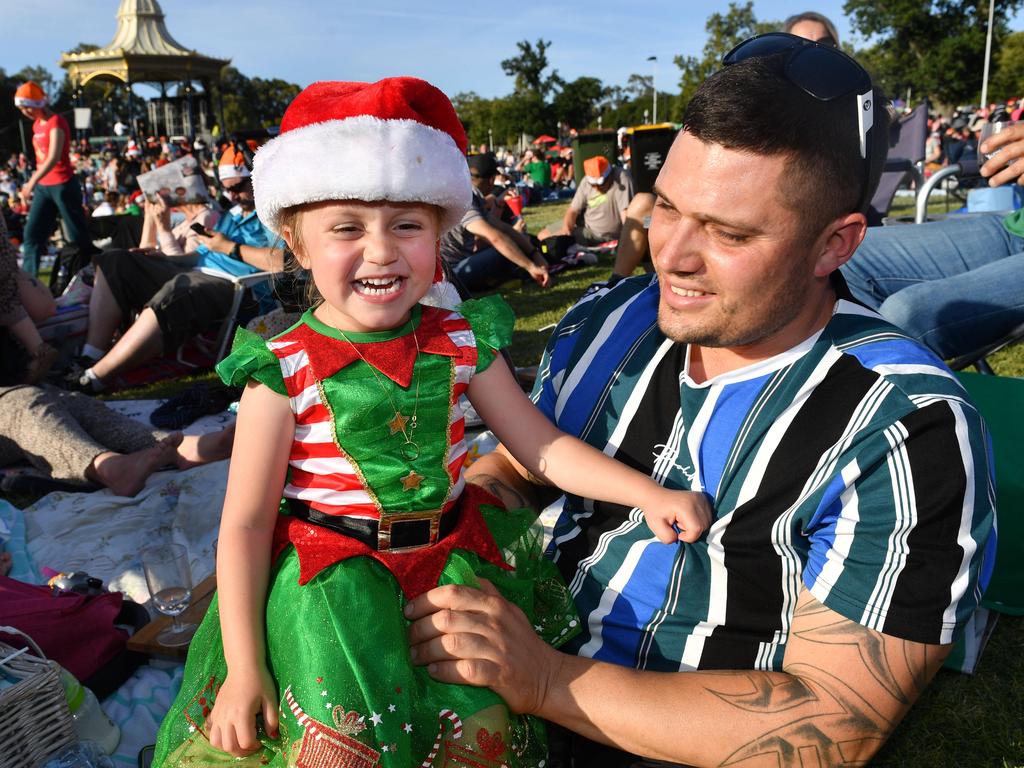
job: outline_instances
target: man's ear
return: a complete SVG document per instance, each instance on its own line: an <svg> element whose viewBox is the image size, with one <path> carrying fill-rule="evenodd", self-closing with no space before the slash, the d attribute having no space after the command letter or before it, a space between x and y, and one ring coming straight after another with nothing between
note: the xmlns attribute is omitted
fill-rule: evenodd
<svg viewBox="0 0 1024 768"><path fill-rule="evenodd" d="M865 235L867 227L866 217L860 213L850 213L833 221L826 229L819 240L818 253L815 259L814 271L815 277L826 277L850 260Z"/></svg>

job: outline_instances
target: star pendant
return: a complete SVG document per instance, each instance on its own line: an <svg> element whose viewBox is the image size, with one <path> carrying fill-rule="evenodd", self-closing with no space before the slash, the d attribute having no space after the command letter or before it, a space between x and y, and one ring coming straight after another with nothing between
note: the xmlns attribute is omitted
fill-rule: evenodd
<svg viewBox="0 0 1024 768"><path fill-rule="evenodd" d="M403 486L403 491L418 490L422 481L424 478L414 470L410 470L408 474L400 479Z"/></svg>
<svg viewBox="0 0 1024 768"><path fill-rule="evenodd" d="M390 434L405 433L406 427L410 419L397 410L393 418L388 423Z"/></svg>

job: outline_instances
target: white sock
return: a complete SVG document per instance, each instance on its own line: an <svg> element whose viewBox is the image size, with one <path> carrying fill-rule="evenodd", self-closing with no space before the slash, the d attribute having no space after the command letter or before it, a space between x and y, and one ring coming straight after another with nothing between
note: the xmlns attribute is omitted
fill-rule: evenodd
<svg viewBox="0 0 1024 768"><path fill-rule="evenodd" d="M98 360L104 356L106 352L90 344L86 343L83 347L81 351L82 356L84 356L92 360Z"/></svg>
<svg viewBox="0 0 1024 768"><path fill-rule="evenodd" d="M80 383L84 385L88 384L93 392L97 392L102 391L105 387L105 386L96 375L91 367L84 371L80 379Z"/></svg>

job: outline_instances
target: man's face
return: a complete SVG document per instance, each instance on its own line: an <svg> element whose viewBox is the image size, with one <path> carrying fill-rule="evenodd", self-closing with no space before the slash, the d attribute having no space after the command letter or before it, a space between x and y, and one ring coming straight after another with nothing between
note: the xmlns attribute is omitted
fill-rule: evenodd
<svg viewBox="0 0 1024 768"><path fill-rule="evenodd" d="M471 184L485 196L489 194L494 189L495 175L488 176L481 174L477 169L470 169Z"/></svg>
<svg viewBox="0 0 1024 768"><path fill-rule="evenodd" d="M225 196L232 202L238 204L244 211L250 211L254 209L254 200L251 177L230 179L220 183Z"/></svg>
<svg viewBox="0 0 1024 768"><path fill-rule="evenodd" d="M793 346L817 330L824 301L832 299L826 278L814 276L816 245L808 242L795 213L780 203L779 180L786 171L786 156L766 157L707 144L684 132L674 143L656 183L656 201L649 232L651 250L660 285L659 326L669 339L703 346L729 348L751 361L767 358Z"/></svg>

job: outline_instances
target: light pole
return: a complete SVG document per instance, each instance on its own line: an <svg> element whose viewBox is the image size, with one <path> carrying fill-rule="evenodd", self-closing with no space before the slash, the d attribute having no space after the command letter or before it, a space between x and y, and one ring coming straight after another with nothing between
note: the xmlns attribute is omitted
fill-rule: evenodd
<svg viewBox="0 0 1024 768"><path fill-rule="evenodd" d="M656 124L658 121L657 98L656 76L657 64L657 56L648 56L647 61L653 62L652 71L653 111L653 120L652 122Z"/></svg>
<svg viewBox="0 0 1024 768"><path fill-rule="evenodd" d="M985 55L983 74L983 79L981 101L981 107L987 110L987 95L990 57L993 31L993 22L994 0L990 0Z"/></svg>

